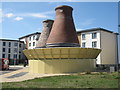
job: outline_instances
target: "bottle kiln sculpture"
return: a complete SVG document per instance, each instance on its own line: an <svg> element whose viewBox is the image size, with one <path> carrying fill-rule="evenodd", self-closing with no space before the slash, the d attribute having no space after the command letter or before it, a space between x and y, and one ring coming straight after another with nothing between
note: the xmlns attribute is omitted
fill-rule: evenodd
<svg viewBox="0 0 120 90"><path fill-rule="evenodd" d="M90 48L83 48L79 47L79 43L75 28L72 16L72 7L68 6L60 6L55 9L56 11L56 18L52 26L52 22L52 21L43 22L46 23L44 27L47 25L49 26L50 24L50 28L47 27L48 28L44 28L40 38L40 42L38 43L38 47L41 47L45 46L45 42L47 48L43 48L27 49L23 51L26 56L29 60L29 72L33 73L46 74L50 74L67 73L78 72L93 71L95 68L96 64L95 64L97 56L98 56L101 51L100 49ZM49 32L50 32L49 38L48 36ZM47 34L43 34L47 32ZM47 44L46 41L46 39L47 40ZM52 27L52 29L51 28L51 25ZM51 32L50 31L50 29L51 29ZM48 38L48 40L47 39Z"/></svg>
<svg viewBox="0 0 120 90"><path fill-rule="evenodd" d="M60 6L55 9L56 13L56 18L53 25L52 29L47 41L47 47L78 47L80 46L79 43L75 28L74 22L72 16L72 12L73 8L72 7L63 5L64 6Z"/></svg>
<svg viewBox="0 0 120 90"><path fill-rule="evenodd" d="M54 21L52 20L46 20L44 21L43 22L43 29L37 44L36 43L36 48L45 47L46 46L46 42L50 33L52 26Z"/></svg>

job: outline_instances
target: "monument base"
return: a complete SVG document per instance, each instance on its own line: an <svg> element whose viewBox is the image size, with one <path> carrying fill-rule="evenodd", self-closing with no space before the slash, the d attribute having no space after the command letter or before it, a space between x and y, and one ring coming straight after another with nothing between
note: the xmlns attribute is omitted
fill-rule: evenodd
<svg viewBox="0 0 120 90"><path fill-rule="evenodd" d="M45 60L29 60L29 72L33 73L44 74L53 74L66 73L70 73L85 72L94 71L96 65L95 61L96 63L96 59L49 59Z"/></svg>

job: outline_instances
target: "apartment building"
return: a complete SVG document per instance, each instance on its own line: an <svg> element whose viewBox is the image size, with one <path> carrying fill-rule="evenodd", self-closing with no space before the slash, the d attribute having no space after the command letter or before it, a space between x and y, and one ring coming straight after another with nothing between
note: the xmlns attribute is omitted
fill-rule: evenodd
<svg viewBox="0 0 120 90"><path fill-rule="evenodd" d="M15 40L4 39L0 39L0 48L1 46L0 53L0 59L4 58L8 58L10 60L10 64L16 64L23 63L23 62L25 58L24 54L22 52L25 48L24 49L25 46L23 41Z"/></svg>
<svg viewBox="0 0 120 90"><path fill-rule="evenodd" d="M118 43L117 36L118 34L108 30L101 28L92 28L94 29L90 29L79 31L77 32L81 47L86 48L97 48L102 49L101 53L100 54L97 58L96 64L101 65L116 65L118 62Z"/></svg>
<svg viewBox="0 0 120 90"><path fill-rule="evenodd" d="M114 65L118 63L119 62L120 65L120 60L118 61L118 39L117 41L118 37L117 39L118 34L108 30L101 28L93 28L91 29L84 30L78 31L77 32L78 37L80 44L80 46L84 48L97 48L102 49L102 51L98 57L97 58L96 64L101 65ZM20 41L24 41L25 45L26 45L26 49L32 49L36 47L36 43L37 43L41 33L40 32L36 32L36 33L29 34L25 36L19 38Z"/></svg>
<svg viewBox="0 0 120 90"><path fill-rule="evenodd" d="M29 34L21 37L18 39L21 41L23 41L26 47L26 49L32 49L36 47L36 44L39 38L41 33L40 32L36 32L36 33Z"/></svg>

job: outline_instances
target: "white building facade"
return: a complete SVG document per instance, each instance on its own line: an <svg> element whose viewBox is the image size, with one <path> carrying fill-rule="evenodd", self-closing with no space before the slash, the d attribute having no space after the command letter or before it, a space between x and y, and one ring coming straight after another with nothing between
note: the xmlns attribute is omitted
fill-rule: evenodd
<svg viewBox="0 0 120 90"><path fill-rule="evenodd" d="M101 49L100 44L100 32L98 31L91 31L93 32L90 31L88 32L81 32L81 34L80 43L81 47L86 48L97 48ZM101 64L100 59L100 54L97 59L97 63L96 61L97 64Z"/></svg>
<svg viewBox="0 0 120 90"><path fill-rule="evenodd" d="M118 44L117 38L117 34L102 28L92 28L94 29L90 29L77 32L78 33L78 37L80 42L81 47L86 48L98 48L102 50L98 57L97 58L96 64L101 65L116 65L118 62L118 47L117 42Z"/></svg>
<svg viewBox="0 0 120 90"><path fill-rule="evenodd" d="M119 61L120 63L120 59L118 62L118 42L117 38L118 40L117 36L119 36L115 33L111 31L101 28L92 28L94 29L90 29L79 31L77 31L78 38L80 43L80 46L84 48L97 48L102 50L98 57L97 58L96 64L101 65L114 65L118 64ZM36 33L29 34L25 36L19 38L19 40L24 42L26 46L26 49L32 49L36 47L36 43L37 43L41 33L40 32L36 32ZM119 56L120 58L120 55Z"/></svg>
<svg viewBox="0 0 120 90"><path fill-rule="evenodd" d="M24 42L17 40L2 39L1 39L0 40L0 48L1 46L0 53L0 59L4 58L8 58L10 60L10 64L14 64L14 59L16 63L15 64L23 63L23 62L25 58L24 54L21 52L25 49L24 46L25 48Z"/></svg>
<svg viewBox="0 0 120 90"><path fill-rule="evenodd" d="M26 49L32 49L36 47L36 44L38 40L41 33L40 32L36 32L36 33L29 34L25 36L19 38L19 40L24 42L26 46Z"/></svg>

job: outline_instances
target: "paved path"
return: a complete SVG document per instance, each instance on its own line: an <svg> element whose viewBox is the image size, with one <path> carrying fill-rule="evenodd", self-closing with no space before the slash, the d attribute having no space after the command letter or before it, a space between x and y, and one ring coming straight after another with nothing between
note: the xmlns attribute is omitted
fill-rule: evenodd
<svg viewBox="0 0 120 90"><path fill-rule="evenodd" d="M1 71L0 69L0 75L1 75L12 72L13 71L15 71L23 68L23 66L11 66L10 65L9 70L5 70Z"/></svg>
<svg viewBox="0 0 120 90"><path fill-rule="evenodd" d="M10 70L4 71L0 71L1 75L0 73L0 82L16 82L28 80L36 78L44 77L53 76L66 75L70 75L74 73L68 74L39 74L29 73L29 67L27 66L28 67L18 66L10 66ZM85 72L84 72L80 74L85 74ZM95 73L99 73L97 72L92 72Z"/></svg>
<svg viewBox="0 0 120 90"><path fill-rule="evenodd" d="M28 71L29 67L21 67L20 69L13 71L7 73L7 72L3 74L0 74L0 81L3 82L17 82L21 81L28 80L41 77L55 76L62 75L70 75L68 74L37 74L29 73ZM16 65L16 67L17 67L17 66ZM3 72L4 72L4 71L3 70Z"/></svg>

